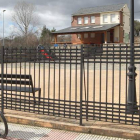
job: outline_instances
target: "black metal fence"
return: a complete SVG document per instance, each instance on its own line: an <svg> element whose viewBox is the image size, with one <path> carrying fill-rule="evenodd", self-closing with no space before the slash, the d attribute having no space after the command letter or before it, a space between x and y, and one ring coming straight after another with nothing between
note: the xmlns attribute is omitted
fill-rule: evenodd
<svg viewBox="0 0 140 140"><path fill-rule="evenodd" d="M88 45L71 46L63 47L35 48L4 48L4 61L1 61L1 66L3 65L4 69L0 77L4 78L1 82L3 86L3 103L5 109L9 109L21 111L32 112L41 114L72 118L78 120L82 125L82 120L93 120L117 122L122 123L140 125L140 77L140 46L134 46L134 56L137 76L136 79L137 106L139 110L134 110L132 115L127 112L128 84L128 69L131 57L130 54L130 46L126 44L124 45L106 45L102 46L96 45L92 46ZM41 94L38 93L41 89Z"/></svg>

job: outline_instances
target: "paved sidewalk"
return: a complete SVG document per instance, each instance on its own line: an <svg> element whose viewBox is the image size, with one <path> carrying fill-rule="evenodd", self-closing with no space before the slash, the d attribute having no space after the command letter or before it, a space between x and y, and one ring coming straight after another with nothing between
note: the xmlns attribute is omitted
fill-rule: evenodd
<svg viewBox="0 0 140 140"><path fill-rule="evenodd" d="M44 128L42 127L35 127L26 125L22 125L16 124L8 123L9 131L7 138L7 140L127 140L125 139L117 138L102 136L94 135L79 133L72 132L60 130ZM4 139L0 139L1 140L3 140Z"/></svg>

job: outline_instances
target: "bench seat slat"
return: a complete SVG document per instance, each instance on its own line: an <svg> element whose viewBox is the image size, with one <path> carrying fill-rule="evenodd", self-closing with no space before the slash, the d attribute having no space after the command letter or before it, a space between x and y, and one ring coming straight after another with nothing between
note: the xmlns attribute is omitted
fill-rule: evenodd
<svg viewBox="0 0 140 140"><path fill-rule="evenodd" d="M12 74L3 74L3 79L4 78L15 78L26 79L30 79L31 77L31 75L26 75ZM2 74L0 74L0 78L2 75Z"/></svg>
<svg viewBox="0 0 140 140"><path fill-rule="evenodd" d="M27 81L23 80L25 81L21 80L5 80L4 78L3 83L12 84L16 84L20 85L18 84L25 85L31 85L32 83L32 81ZM0 78L0 82L1 84L1 80Z"/></svg>
<svg viewBox="0 0 140 140"><path fill-rule="evenodd" d="M30 87L26 87L12 86L4 86L4 90L11 91L24 92L28 92L33 93L32 88ZM38 91L42 88L33 88L35 93L37 91ZM1 84L0 86L0 91L1 89Z"/></svg>

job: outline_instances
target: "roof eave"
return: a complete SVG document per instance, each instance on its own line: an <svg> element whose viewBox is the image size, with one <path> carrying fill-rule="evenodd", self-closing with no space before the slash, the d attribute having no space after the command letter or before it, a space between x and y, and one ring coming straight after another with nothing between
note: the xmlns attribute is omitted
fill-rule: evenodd
<svg viewBox="0 0 140 140"><path fill-rule="evenodd" d="M121 12L124 7L125 6L127 6L127 4L124 4L123 7L120 8L120 10Z"/></svg>
<svg viewBox="0 0 140 140"><path fill-rule="evenodd" d="M120 10L114 11L110 11L102 12L94 13L82 14L72 14L72 16L77 16L88 15L97 14L106 13L115 12L119 12L123 10L121 8Z"/></svg>
<svg viewBox="0 0 140 140"><path fill-rule="evenodd" d="M108 29L104 29L93 31L88 31L90 30L86 31L82 31L72 32L53 32L53 34L72 34L86 32L95 32L106 31L115 27L119 26L121 24L116 24L116 25Z"/></svg>

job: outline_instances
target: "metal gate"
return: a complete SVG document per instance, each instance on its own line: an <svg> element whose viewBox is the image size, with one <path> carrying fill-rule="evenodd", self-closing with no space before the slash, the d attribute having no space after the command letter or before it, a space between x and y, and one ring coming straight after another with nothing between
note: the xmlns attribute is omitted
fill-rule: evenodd
<svg viewBox="0 0 140 140"><path fill-rule="evenodd" d="M78 46L71 45L55 47L24 48L21 47L17 48L4 48L4 54L3 61L1 61L1 77L3 80L3 92L2 96L4 103L4 108L21 111L32 112L52 116L57 116L66 118L77 119L82 126L82 120L92 120L107 121L130 124L140 125L140 115L139 111L140 97L139 71L140 57L140 51L139 46L134 46L134 64L137 68L136 73L137 73L136 82L136 95L131 96L131 100L128 91L128 69L131 57L131 51L129 46L127 44L123 45L106 45L102 46L96 45L76 45ZM37 89L41 89L41 96L39 92ZM137 95L137 102L130 102L130 101L135 101ZM132 80L135 81L135 75ZM135 85L132 90L135 90ZM22 75L21 77L15 75Z"/></svg>

